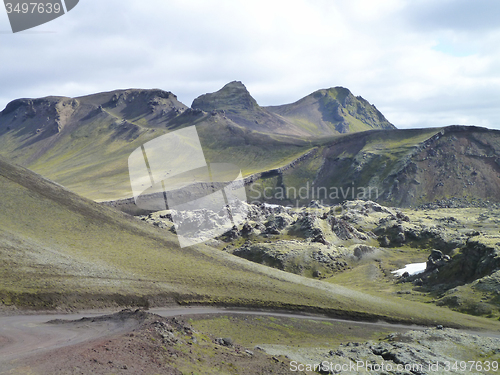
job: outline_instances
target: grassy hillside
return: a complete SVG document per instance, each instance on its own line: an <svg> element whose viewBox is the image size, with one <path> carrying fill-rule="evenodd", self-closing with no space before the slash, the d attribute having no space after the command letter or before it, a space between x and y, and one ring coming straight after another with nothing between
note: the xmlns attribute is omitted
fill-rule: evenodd
<svg viewBox="0 0 500 375"><path fill-rule="evenodd" d="M49 97L41 99L21 99L11 102L0 114L0 155L39 173L88 198L99 202L132 197L128 171L128 158L132 152L154 138L187 126L196 126L207 163L232 163L238 166L245 177L251 176L255 186L248 186L249 200L261 200L266 190L268 203L303 205L316 198L327 204L338 203L346 199L369 199L393 206L413 206L444 199L476 199L500 201L500 132L474 127L449 126L444 128L395 130L377 109L360 97L355 97L345 87L320 90L293 104L276 107L261 108L240 82L232 82L216 93L203 95L195 100L191 109L180 103L172 93L156 90L120 90L77 98ZM308 188L308 193L298 198L298 190Z"/></svg>
<svg viewBox="0 0 500 375"><path fill-rule="evenodd" d="M351 317L370 317L435 324L461 325L496 330L500 328L499 324L421 304L405 302L395 298L382 300L378 297L267 268L204 246L180 249L171 233L145 224L133 218L103 207L80 197L28 170L12 165L0 159L0 188L2 192L0 203L0 293L2 305L35 308L96 307L110 305L145 305L171 302L190 303L194 302L313 310Z"/></svg>
<svg viewBox="0 0 500 375"><path fill-rule="evenodd" d="M317 140L313 145L319 150L313 155L290 168L273 174L256 182L255 186L249 188L249 192L255 196L263 196L263 189L267 188L267 195L273 197L268 203L300 205L308 204L312 199L321 200L326 204L336 204L348 199L368 199L399 207L414 206L440 200L485 200L500 201L500 131L468 126L451 126L446 128L372 131L345 135ZM301 198L297 192L308 187L308 194L303 193Z"/></svg>
<svg viewBox="0 0 500 375"><path fill-rule="evenodd" d="M250 131L219 114L213 115L198 111L189 110L168 93L155 91L127 90L74 99L66 98L46 98L38 100L21 100L13 102L0 114L0 154L57 182L86 197L97 200L110 200L132 196L128 172L128 158L133 151L147 142L170 131L193 125L197 126L207 162L226 162L230 160L241 168L244 175L277 167L294 159L296 155L306 152L309 142L291 137L273 135Z"/></svg>
<svg viewBox="0 0 500 375"><path fill-rule="evenodd" d="M285 105L268 107L266 109L274 113L279 115L293 123L298 124L312 134L318 137L336 134L348 133L365 131L375 129L395 129L395 127L371 104L360 96L356 97L347 89L342 87L336 87L334 88L319 90L294 103Z"/></svg>
<svg viewBox="0 0 500 375"><path fill-rule="evenodd" d="M300 101L299 112L311 111L320 115L297 117L279 114L279 108L267 109L258 105L241 82L232 82L216 93L203 95L194 100L192 110L180 102L174 94L156 89L152 90L130 89L100 93L77 98L53 97L13 100L0 114L0 155L41 174L88 198L96 200L112 200L132 197L128 173L128 157L133 151L149 141L168 132L188 126L197 126L207 162L213 163L230 161L238 166L246 176L286 166L315 147L316 137L375 128L382 115L361 98L356 98L346 89L321 90ZM339 117L348 128L339 131L334 128ZM319 92L321 99L315 99Z"/></svg>

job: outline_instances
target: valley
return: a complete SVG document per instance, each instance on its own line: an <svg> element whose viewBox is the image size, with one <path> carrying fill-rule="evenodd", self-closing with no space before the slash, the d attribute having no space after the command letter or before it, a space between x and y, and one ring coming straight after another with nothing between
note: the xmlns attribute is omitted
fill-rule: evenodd
<svg viewBox="0 0 500 375"><path fill-rule="evenodd" d="M6 373L129 373L135 363L122 356L127 349L135 361L144 356L141 370L183 374L219 367L216 373L289 373L291 363L315 363L322 358L341 364L356 360L397 363L463 360L497 361L500 312L500 131L459 125L420 129L396 129L371 103L341 87L319 90L289 105L261 107L241 82L233 81L216 92L199 96L188 108L173 93L161 90L126 89L74 98L58 97L13 100L0 114L0 309L4 322L9 319L44 325L48 314L79 313L78 318L91 314L91 319L69 323L76 338L58 349L79 352L76 363L66 363L54 347L45 353L33 352L16 363L15 353L3 359ZM195 128L209 172L215 174L215 164L229 162L240 169L247 200L227 200L225 207L184 210L169 209L158 211L135 204L129 173L129 156L149 141L188 127ZM174 192L186 202L198 199L207 189L215 193L232 181L200 182L189 176L169 177L181 187ZM15 333L0 333L0 352L15 351ZM396 275L392 272L412 263L427 263L423 273ZM191 170L190 147L176 160ZM99 337L98 313L117 313L103 318L107 328ZM182 246L180 234L196 240L192 246ZM143 163L152 177L147 157ZM182 178L194 181L182 186ZM204 311L189 314L189 308Z"/></svg>

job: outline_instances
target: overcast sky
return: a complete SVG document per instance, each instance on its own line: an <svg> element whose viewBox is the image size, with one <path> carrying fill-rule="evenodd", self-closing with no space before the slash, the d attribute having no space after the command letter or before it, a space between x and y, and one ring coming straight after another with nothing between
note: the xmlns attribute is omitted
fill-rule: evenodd
<svg viewBox="0 0 500 375"><path fill-rule="evenodd" d="M0 109L15 98L55 95L72 97L120 88L160 88L174 93L186 106L203 93L216 91L230 81L241 80L261 106L291 103L321 88L344 86L376 105L388 119L399 128L470 124L500 129L500 1L492 0L176 0L80 0L79 4L65 16L28 31L12 34L5 9L0 9Z"/></svg>

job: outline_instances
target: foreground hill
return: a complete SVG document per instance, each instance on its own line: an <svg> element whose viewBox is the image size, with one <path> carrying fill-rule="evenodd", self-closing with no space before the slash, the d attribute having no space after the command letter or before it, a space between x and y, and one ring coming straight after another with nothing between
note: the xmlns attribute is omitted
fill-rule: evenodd
<svg viewBox="0 0 500 375"><path fill-rule="evenodd" d="M2 192L0 203L0 295L2 308L13 306L38 309L97 307L116 305L157 305L176 302L269 307L317 311L355 318L378 318L434 324L459 325L497 329L499 324L418 303L404 302L396 298L381 298L348 289L341 286L308 279L249 262L205 246L180 249L173 234L156 228L82 198L32 172L0 159L0 188Z"/></svg>
<svg viewBox="0 0 500 375"><path fill-rule="evenodd" d="M0 361L3 370L11 374L85 374L102 375L131 373L136 374L175 375L195 373L227 375L232 374L262 374L287 375L292 372L300 375L323 373L339 373L338 369L348 369L355 363L355 373L369 373L371 368L385 368L384 374L444 373L455 363L492 373L498 368L500 339L470 334L447 328L408 331L404 326L391 327L387 325L358 323L332 320L299 319L294 317L237 314L219 315L191 315L189 311L183 311L183 315L170 318L138 310L134 312L125 310L115 314L71 320L53 320L49 323L52 336L59 334L91 331L98 338L82 340L71 345L71 341L64 346L37 352L24 349L27 354L8 361ZM23 343L34 333L33 329L21 336ZM317 371L312 371L313 364L322 364L316 367ZM401 372L403 368L413 371ZM345 344L347 336L350 342Z"/></svg>

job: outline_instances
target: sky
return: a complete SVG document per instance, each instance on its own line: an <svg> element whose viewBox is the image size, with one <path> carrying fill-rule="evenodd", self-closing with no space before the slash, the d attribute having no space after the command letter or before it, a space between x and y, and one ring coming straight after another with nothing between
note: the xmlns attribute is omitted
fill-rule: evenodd
<svg viewBox="0 0 500 375"><path fill-rule="evenodd" d="M73 97L122 88L158 88L175 93L181 102L189 106L198 95L216 91L230 81L241 80L260 105L277 105L291 103L319 89L342 86L372 103L398 128L435 127L458 124L500 129L500 1L490 0L158 0L80 0L79 4L67 14L49 23L15 34L11 31L6 11L0 7L0 111L9 102L17 98L33 98L54 95Z"/></svg>

